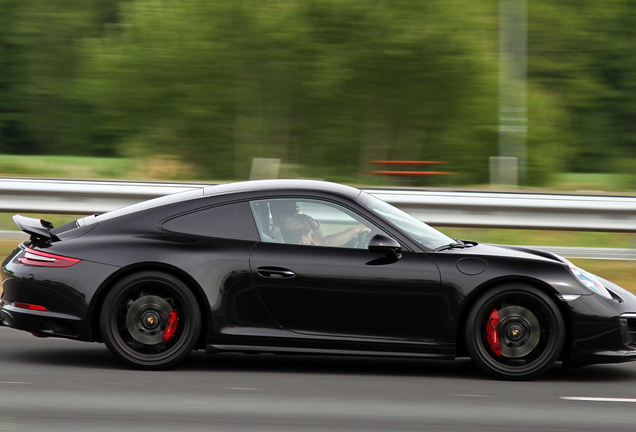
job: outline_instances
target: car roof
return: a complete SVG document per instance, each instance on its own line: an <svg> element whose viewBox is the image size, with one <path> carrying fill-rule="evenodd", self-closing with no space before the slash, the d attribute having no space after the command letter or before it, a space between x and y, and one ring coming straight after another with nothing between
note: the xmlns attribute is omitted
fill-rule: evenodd
<svg viewBox="0 0 636 432"><path fill-rule="evenodd" d="M337 194L355 198L362 192L359 189L341 184L318 180L294 179L271 179L269 180L254 180L215 185L204 188L204 195L220 195L232 193L247 192L260 192L264 191L281 192L324 192Z"/></svg>
<svg viewBox="0 0 636 432"><path fill-rule="evenodd" d="M269 180L256 180L228 183L209 186L163 196L134 204L99 215L91 215L77 220L79 226L88 225L141 211L205 196L219 196L237 193L262 192L270 191L276 193L290 194L291 193L324 192L342 195L355 199L360 194L361 190L348 186L330 182L315 180L277 179Z"/></svg>

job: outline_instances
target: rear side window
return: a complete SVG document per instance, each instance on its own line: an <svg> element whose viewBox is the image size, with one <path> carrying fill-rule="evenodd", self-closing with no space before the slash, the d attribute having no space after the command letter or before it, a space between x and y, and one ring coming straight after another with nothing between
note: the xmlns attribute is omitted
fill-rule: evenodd
<svg viewBox="0 0 636 432"><path fill-rule="evenodd" d="M204 209L176 217L163 223L162 227L168 231L212 237L234 239L258 241L259 238L254 221L247 203L233 203Z"/></svg>

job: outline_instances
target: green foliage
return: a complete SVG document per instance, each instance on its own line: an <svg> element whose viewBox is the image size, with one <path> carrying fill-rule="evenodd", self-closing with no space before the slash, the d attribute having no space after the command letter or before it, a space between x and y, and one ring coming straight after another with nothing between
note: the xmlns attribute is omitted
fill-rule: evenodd
<svg viewBox="0 0 636 432"><path fill-rule="evenodd" d="M280 157L284 163L305 165L305 176L335 179L349 178L369 169L367 159L437 159L451 162L453 170L461 173L456 182L483 181L487 175L487 156L494 148L496 112L496 62L487 54L493 42L479 37L494 38L493 25L479 20L492 12L467 1L374 1L347 0L211 2L207 0L170 1L140 0L126 4L122 25L106 37L89 41L84 48L93 55L86 67L87 99L103 102L111 130L119 131L126 153L151 149L158 153L178 153L186 161L198 167L201 177L246 178L253 157Z"/></svg>
<svg viewBox="0 0 636 432"><path fill-rule="evenodd" d="M116 0L0 0L0 151L8 153L45 153L106 154L112 153L112 147L93 139L91 116L94 106L90 101L81 101L74 96L80 54L75 44L80 38L97 36Z"/></svg>
<svg viewBox="0 0 636 432"><path fill-rule="evenodd" d="M634 1L620 0L572 2L568 0L538 0L529 3L529 70L531 79L551 92L558 94L560 106L568 112L568 120L560 130L568 135L570 151L566 169L583 172L632 172L633 166L622 163L626 158L633 159L636 153L636 10Z"/></svg>
<svg viewBox="0 0 636 432"><path fill-rule="evenodd" d="M564 170L568 158L571 154L572 149L569 143L570 135L564 127L567 123L567 112L559 107L557 97L548 93L541 87L531 83L528 88L528 135L527 139L528 155L528 183L532 185L545 185L553 182L554 176Z"/></svg>
<svg viewBox="0 0 636 432"><path fill-rule="evenodd" d="M184 178L246 179L253 157L281 158L284 175L322 178L358 183L429 185L488 183L489 156L498 155L498 1L441 0L0 0L0 153L120 156L159 161L167 174ZM631 173L636 156L636 14L633 0L606 1L529 0L527 182L533 185L548 185L559 171ZM366 162L379 159L434 160L450 162L442 168L457 175L408 180L362 174L379 167Z"/></svg>
<svg viewBox="0 0 636 432"><path fill-rule="evenodd" d="M96 178L117 179L134 178L139 176L139 166L136 159L74 156L46 156L0 155L0 176L58 177L91 179Z"/></svg>

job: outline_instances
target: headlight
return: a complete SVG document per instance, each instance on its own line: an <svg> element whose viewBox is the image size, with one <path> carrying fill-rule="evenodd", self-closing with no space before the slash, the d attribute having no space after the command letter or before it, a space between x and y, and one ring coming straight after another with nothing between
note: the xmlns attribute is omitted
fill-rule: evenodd
<svg viewBox="0 0 636 432"><path fill-rule="evenodd" d="M574 276L577 278L580 283L593 292L600 295L605 298L609 299L613 298L609 291L601 284L595 276L584 270L577 267L571 263L567 262L569 268Z"/></svg>

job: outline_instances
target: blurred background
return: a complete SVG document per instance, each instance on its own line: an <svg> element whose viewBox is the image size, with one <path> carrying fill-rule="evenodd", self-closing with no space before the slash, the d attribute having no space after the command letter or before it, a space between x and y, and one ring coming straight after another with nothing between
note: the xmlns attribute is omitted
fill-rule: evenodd
<svg viewBox="0 0 636 432"><path fill-rule="evenodd" d="M267 176L326 179L355 185L412 186L464 188L504 188L633 193L636 187L636 1L623 0L245 0L0 0L0 177L50 177L218 182L248 179L260 170ZM633 234L529 232L520 231L451 229L448 235L502 243L636 247ZM398 170L445 172L437 175L378 175L369 172ZM440 165L401 165L370 163L376 161L442 161ZM497 172L500 161L514 160L511 172ZM631 264L613 270L632 280ZM0 229L15 229L9 218L0 220Z"/></svg>
<svg viewBox="0 0 636 432"><path fill-rule="evenodd" d="M0 174L9 175L188 180L236 180L249 178L253 158L280 158L279 177L307 177L361 184L404 184L445 186L489 184L490 156L506 156L500 147L503 41L499 30L505 26L503 5L513 2L527 8L527 42L527 66L521 89L527 96L520 107L527 110L525 133L527 175L521 176L521 185L562 189L636 190L636 4L631 0L527 0L395 0L0 0L0 154ZM363 173L383 168L366 163L377 160L444 161L443 170L456 174L405 179Z"/></svg>

